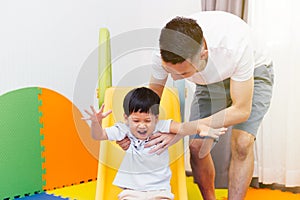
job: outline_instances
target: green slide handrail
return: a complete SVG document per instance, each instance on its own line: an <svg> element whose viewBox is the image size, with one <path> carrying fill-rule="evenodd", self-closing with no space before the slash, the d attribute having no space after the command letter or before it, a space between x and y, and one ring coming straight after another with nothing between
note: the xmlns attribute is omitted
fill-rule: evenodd
<svg viewBox="0 0 300 200"><path fill-rule="evenodd" d="M105 91L107 88L112 86L112 76L111 55L110 40L110 36L109 32L107 28L100 28L99 38L98 57L99 61L98 62L98 69L99 67L98 74L98 91L99 107L103 104L104 100Z"/></svg>

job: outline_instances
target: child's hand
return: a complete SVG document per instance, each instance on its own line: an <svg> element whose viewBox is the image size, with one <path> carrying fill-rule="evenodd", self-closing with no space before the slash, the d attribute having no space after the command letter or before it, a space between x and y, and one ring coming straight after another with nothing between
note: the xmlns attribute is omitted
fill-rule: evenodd
<svg viewBox="0 0 300 200"><path fill-rule="evenodd" d="M225 134L227 130L227 128L221 127L223 128L216 129L203 125L203 127L201 127L201 132L198 134L201 136L208 136L212 138L216 139L221 135Z"/></svg>
<svg viewBox="0 0 300 200"><path fill-rule="evenodd" d="M103 103L99 111L97 112L94 108L93 106L90 106L92 113L87 110L83 110L89 115L89 117L81 118L84 120L90 120L95 123L101 123L103 119L109 115L111 112L112 114L112 110L106 111L108 112L103 113L104 108L104 104Z"/></svg>

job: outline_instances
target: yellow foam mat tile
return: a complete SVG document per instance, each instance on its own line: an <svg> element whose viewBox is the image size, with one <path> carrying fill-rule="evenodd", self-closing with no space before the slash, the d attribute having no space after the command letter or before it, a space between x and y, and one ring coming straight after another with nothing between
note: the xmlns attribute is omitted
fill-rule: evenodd
<svg viewBox="0 0 300 200"><path fill-rule="evenodd" d="M227 197L227 189L216 189L215 193L216 195L216 199L219 200L225 200Z"/></svg>
<svg viewBox="0 0 300 200"><path fill-rule="evenodd" d="M197 199L198 200L203 200L203 199L197 186L193 181L193 177L188 177L186 178L188 194L188 199L191 200ZM227 198L227 189L217 189L215 190L216 198L218 200L223 200Z"/></svg>
<svg viewBox="0 0 300 200"><path fill-rule="evenodd" d="M78 185L71 186L63 188L47 191L46 193L50 194L64 198L68 198L72 200L94 200L96 191L96 180L91 182L85 183ZM255 200L259 199L268 200L286 200L284 199L293 200L300 200L300 194L294 194L290 192L282 192L278 190L263 189L259 189L249 188L245 200ZM188 199L191 200L197 199L198 200L203 200L197 187L193 182L192 177L187 177ZM216 200L227 200L227 189L216 189Z"/></svg>
<svg viewBox="0 0 300 200"><path fill-rule="evenodd" d="M48 194L52 194L56 196L59 196L64 198L68 198L72 200L93 200L95 199L96 189L96 181L92 181L90 182L84 183L77 185L70 186L53 190L45 192Z"/></svg>

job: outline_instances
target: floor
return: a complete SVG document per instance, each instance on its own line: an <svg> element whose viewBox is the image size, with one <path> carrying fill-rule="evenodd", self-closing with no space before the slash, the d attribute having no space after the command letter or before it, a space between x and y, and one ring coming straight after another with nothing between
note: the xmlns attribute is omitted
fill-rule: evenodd
<svg viewBox="0 0 300 200"><path fill-rule="evenodd" d="M49 191L47 191L44 193L26 197L21 198L18 200L57 200L61 199L84 200L95 200L96 180L91 182L72 186ZM291 192L283 192L279 190L265 189L259 189L249 188L245 200L300 200L300 193L296 194ZM197 187L193 182L192 178L188 177L187 176L188 194L188 200L202 200L199 191ZM227 200L227 189L217 189L216 192L217 200Z"/></svg>

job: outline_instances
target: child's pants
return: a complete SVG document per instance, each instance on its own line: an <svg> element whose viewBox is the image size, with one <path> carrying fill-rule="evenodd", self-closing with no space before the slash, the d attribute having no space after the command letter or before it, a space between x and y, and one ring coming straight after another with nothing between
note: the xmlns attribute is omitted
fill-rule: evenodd
<svg viewBox="0 0 300 200"><path fill-rule="evenodd" d="M174 198L174 196L170 191L166 190L148 191L140 191L128 190L124 190L118 195L118 199L121 200L173 200Z"/></svg>

